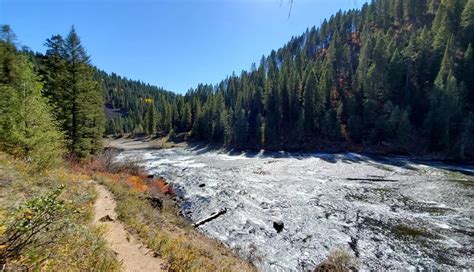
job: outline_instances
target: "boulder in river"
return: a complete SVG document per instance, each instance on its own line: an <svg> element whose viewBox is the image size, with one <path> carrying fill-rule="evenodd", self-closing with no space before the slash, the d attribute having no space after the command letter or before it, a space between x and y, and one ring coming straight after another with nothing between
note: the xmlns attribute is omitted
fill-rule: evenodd
<svg viewBox="0 0 474 272"><path fill-rule="evenodd" d="M274 229L278 232L276 233L280 233L283 229L284 227L284 223L282 221L278 220L279 221L274 221L273 224Z"/></svg>

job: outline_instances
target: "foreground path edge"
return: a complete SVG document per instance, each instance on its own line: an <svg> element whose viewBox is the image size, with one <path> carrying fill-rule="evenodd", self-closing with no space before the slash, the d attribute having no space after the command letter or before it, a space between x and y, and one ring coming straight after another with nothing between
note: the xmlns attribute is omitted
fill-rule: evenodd
<svg viewBox="0 0 474 272"><path fill-rule="evenodd" d="M122 263L123 269L126 271L168 271L165 269L166 263L162 259L153 257L153 252L152 252L130 234L126 230L123 224L117 219L117 215L115 211L116 203L110 191L109 191L102 185L95 183L96 190L98 194L94 207L95 214L94 217L94 224L107 226L107 231L105 235L105 238L110 247L117 253L117 257ZM100 219L108 215L114 220L112 221L108 221L102 222Z"/></svg>

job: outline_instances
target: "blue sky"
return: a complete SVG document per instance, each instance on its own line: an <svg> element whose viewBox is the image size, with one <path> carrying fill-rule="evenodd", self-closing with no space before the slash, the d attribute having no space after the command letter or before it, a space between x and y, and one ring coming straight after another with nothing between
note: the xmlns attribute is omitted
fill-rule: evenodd
<svg viewBox="0 0 474 272"><path fill-rule="evenodd" d="M169 90L182 93L200 83L217 83L233 72L239 73L243 69L249 69L253 62L258 63L262 55L267 55L271 50L280 48L293 36L300 35L309 27L319 24L340 9L345 10L359 7L366 1L360 0L294 0L289 19L288 14L290 7L287 0L246 0L66 0L0 0L0 24L10 24L17 35L19 43L27 46L36 51L45 52L44 41L53 34L66 35L70 28L74 24L94 64L103 70L163 87Z"/></svg>

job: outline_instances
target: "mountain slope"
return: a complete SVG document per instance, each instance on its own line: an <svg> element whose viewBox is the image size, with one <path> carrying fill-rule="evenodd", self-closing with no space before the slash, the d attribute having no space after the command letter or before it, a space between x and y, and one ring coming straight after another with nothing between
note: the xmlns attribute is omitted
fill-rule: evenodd
<svg viewBox="0 0 474 272"><path fill-rule="evenodd" d="M303 35L293 38L284 47L272 52L249 71L231 75L216 86L200 85L183 96L176 96L164 102L154 100L158 118L152 110L127 131L145 131L144 127L153 126L147 132L153 134L155 129L166 132L191 132L193 139L220 143L239 148L292 149L376 149L390 152L429 153L433 152L462 158L473 155L474 115L474 83L471 77L474 65L472 48L474 5L473 0L378 0L365 5L359 10L341 11L322 23L321 27L308 29ZM109 133L117 133L117 129L109 129ZM160 120L155 123L145 120Z"/></svg>

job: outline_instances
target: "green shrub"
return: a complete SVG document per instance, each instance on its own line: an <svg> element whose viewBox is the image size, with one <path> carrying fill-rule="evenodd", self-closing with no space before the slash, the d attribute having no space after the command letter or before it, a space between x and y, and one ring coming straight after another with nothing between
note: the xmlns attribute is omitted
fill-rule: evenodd
<svg viewBox="0 0 474 272"><path fill-rule="evenodd" d="M55 243L60 237L61 230L68 219L63 201L58 199L59 194L63 191L64 186L61 186L46 196L35 198L28 201L21 207L16 210L13 222L11 222L2 236L0 242L0 259L3 264L8 258L15 258L21 255L27 248L32 247L36 248ZM54 233L54 236L48 235L48 233Z"/></svg>

